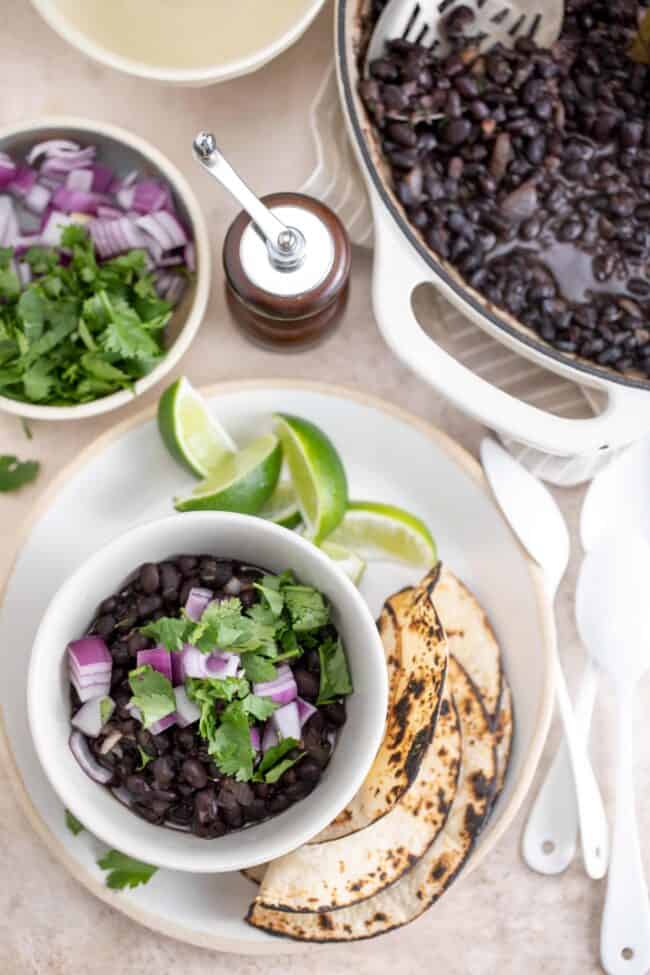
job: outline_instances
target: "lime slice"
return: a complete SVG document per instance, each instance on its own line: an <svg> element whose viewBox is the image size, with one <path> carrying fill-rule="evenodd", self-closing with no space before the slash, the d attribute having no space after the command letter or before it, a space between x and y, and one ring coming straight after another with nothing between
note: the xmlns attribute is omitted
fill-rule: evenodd
<svg viewBox="0 0 650 975"><path fill-rule="evenodd" d="M205 477L225 460L237 452L237 448L231 437L208 411L204 402L185 377L181 377L162 394L158 407L158 425L163 441L174 458L198 477Z"/></svg>
<svg viewBox="0 0 650 975"><path fill-rule="evenodd" d="M370 502L351 502L341 523L327 541L350 549L366 560L393 560L427 568L437 563L436 544L425 524L414 515L396 506Z"/></svg>
<svg viewBox="0 0 650 975"><path fill-rule="evenodd" d="M357 554L342 546L325 540L320 548L334 561L351 580L355 585L359 584L362 578L366 568L366 562Z"/></svg>
<svg viewBox="0 0 650 975"><path fill-rule="evenodd" d="M282 450L278 439L271 433L258 438L238 453L227 457L216 470L197 486L190 496L175 501L175 506L178 511L201 510L222 510L256 515L273 493L279 477L282 464Z"/></svg>
<svg viewBox="0 0 650 975"><path fill-rule="evenodd" d="M278 483L272 495L258 513L259 517L272 521L284 527L292 529L297 527L302 521L295 491L291 482L284 480Z"/></svg>
<svg viewBox="0 0 650 975"><path fill-rule="evenodd" d="M281 441L298 502L299 509L306 527L305 535L317 545L336 528L345 513L347 501L347 482L344 467L334 445L319 428L307 420L284 414L275 414L276 433Z"/></svg>

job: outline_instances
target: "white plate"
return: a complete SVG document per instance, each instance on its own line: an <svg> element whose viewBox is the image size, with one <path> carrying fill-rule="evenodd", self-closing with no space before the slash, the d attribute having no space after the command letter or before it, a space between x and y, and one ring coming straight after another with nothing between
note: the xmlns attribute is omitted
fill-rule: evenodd
<svg viewBox="0 0 650 975"><path fill-rule="evenodd" d="M159 871L146 887L118 894L107 890L95 861L105 848L86 832L75 838L66 830L62 808L40 767L28 732L25 691L30 648L41 614L62 579L99 546L131 526L171 513L171 496L190 487L191 480L166 453L150 411L105 434L58 477L32 518L5 592L0 621L0 644L3 654L0 706L4 723L6 755L19 798L29 818L50 849L89 890L144 925L187 942L238 953L285 953L305 948L251 929L242 919L255 888L238 874L202 875ZM491 499L478 465L468 454L431 426L382 402L338 388L281 381L225 384L206 392L216 414L238 442L258 434L274 409L305 416L320 425L336 443L347 467L352 496L400 504L423 517L438 540L440 555L474 589L488 612L502 644L515 703L516 739L506 789L465 870L465 877L493 845L511 821L530 784L546 736L552 708L551 627L537 572L518 546ZM389 593L416 579L418 573L379 562L370 567L361 589L375 613Z"/></svg>

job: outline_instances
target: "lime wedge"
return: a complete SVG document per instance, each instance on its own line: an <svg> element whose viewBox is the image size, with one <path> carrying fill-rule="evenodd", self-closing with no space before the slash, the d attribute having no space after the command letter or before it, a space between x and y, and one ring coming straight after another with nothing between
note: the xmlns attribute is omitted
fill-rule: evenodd
<svg viewBox="0 0 650 975"><path fill-rule="evenodd" d="M258 512L259 516L287 528L296 528L302 521L294 488L290 481L282 480L277 485L273 493L269 499Z"/></svg>
<svg viewBox="0 0 650 975"><path fill-rule="evenodd" d="M396 506L370 502L351 502L341 523L327 541L350 549L366 560L393 560L425 568L432 566L437 562L436 544L425 524L414 515Z"/></svg>
<svg viewBox="0 0 650 975"><path fill-rule="evenodd" d="M275 430L281 441L295 491L300 512L306 527L305 535L317 545L336 528L345 513L347 501L347 482L344 467L334 445L324 433L310 421L286 414L275 414Z"/></svg>
<svg viewBox="0 0 650 975"><path fill-rule="evenodd" d="M258 438L238 453L227 457L189 496L175 501L175 506L178 511L201 510L221 510L256 515L273 493L279 477L282 464L282 450L278 439L271 433Z"/></svg>
<svg viewBox="0 0 650 975"><path fill-rule="evenodd" d="M230 436L209 412L204 402L185 377L181 377L162 394L158 407L158 425L163 441L171 454L177 461L199 477L205 477L225 460L236 453L237 447Z"/></svg>
<svg viewBox="0 0 650 975"><path fill-rule="evenodd" d="M342 546L325 540L320 548L336 563L355 585L359 584L362 578L366 568L366 562L357 554Z"/></svg>

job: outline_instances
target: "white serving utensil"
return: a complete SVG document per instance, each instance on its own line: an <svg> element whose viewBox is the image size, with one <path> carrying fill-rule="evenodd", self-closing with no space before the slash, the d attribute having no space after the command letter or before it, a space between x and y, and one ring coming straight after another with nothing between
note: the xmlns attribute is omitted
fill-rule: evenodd
<svg viewBox="0 0 650 975"><path fill-rule="evenodd" d="M633 723L636 685L650 666L650 604L647 593L650 570L650 544L643 538L631 536L619 539L605 539L586 555L579 576L576 597L576 614L581 637L595 663L611 681L617 697L617 733L616 809L606 897L601 928L601 961L608 975L644 975L650 967L650 905L641 856L634 798L634 734Z"/></svg>
<svg viewBox="0 0 650 975"><path fill-rule="evenodd" d="M484 470L503 513L521 542L543 571L548 599L553 603L568 563L569 553L569 536L562 514L548 489L497 443L489 437L481 442L481 458ZM608 827L601 795L587 753L584 738L580 735L555 640L556 701L562 721L575 790L585 871L594 879L600 878L606 873L608 856ZM523 855L528 863L530 834L524 833Z"/></svg>
<svg viewBox="0 0 650 975"><path fill-rule="evenodd" d="M474 16L467 28L467 33L477 37L476 46L483 51L497 42L511 48L519 36L531 36L539 46L549 47L557 40L562 26L564 7L562 0L451 0L423 0L419 3L408 0L389 0L375 26L366 56L365 73L369 74L369 64L383 55L387 41L402 38L427 44L440 56L445 56L450 48L444 23L453 10L461 6L469 9Z"/></svg>
<svg viewBox="0 0 650 975"><path fill-rule="evenodd" d="M586 552L592 550L602 539L613 535L650 538L650 438L644 438L623 452L593 480L586 494L581 512L580 529L582 545ZM578 830L578 815L572 773L566 746L562 741L530 812L524 835L525 859L531 868L543 874L559 874L567 868L575 856ZM583 740L587 743L600 675L590 658L586 661L575 702L576 722Z"/></svg>

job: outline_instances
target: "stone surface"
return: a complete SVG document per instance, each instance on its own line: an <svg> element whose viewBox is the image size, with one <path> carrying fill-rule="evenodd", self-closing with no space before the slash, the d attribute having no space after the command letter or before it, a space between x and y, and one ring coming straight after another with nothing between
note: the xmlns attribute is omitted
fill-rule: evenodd
<svg viewBox="0 0 650 975"><path fill-rule="evenodd" d="M215 271L210 309L198 338L176 372L185 372L196 385L223 379L285 377L330 381L375 393L430 420L475 452L482 431L400 366L380 340L370 309L370 257L355 252L351 298L342 327L327 343L310 352L284 358L249 345L233 325L225 305L219 255L223 235L235 208L195 167L188 151L197 129L211 127L235 165L260 193L299 187L314 164L306 112L331 56L331 10L328 6L300 44L257 74L217 88L174 90L126 78L86 60L52 33L24 0L4 0L0 6L0 55L5 83L0 93L0 124L51 113L84 115L123 124L157 143L189 176L210 219ZM329 948L309 958L312 975L369 975L378 971L404 975L514 975L526 970L541 975L587 975L598 972L598 927L605 885L588 881L577 861L562 878L540 878L527 871L518 854L523 811L504 840L476 872L443 900L432 915L375 942ZM5 975L144 975L157 971L198 975L227 970L234 975L300 975L307 965L304 957L226 958L155 936L91 897L52 858L24 821L0 768L0 870L0 971ZM8 572L16 530L52 477L99 433L158 397L155 389L133 406L115 414L75 424L32 423L33 441L28 441L18 419L0 415L0 450L40 458L44 469L35 485L0 499L0 579ZM579 555L575 554L558 605L561 649L573 686L582 656L573 621L573 587ZM613 754L611 697L604 693L593 736L594 761L610 810ZM639 727L639 813L646 835L650 826L650 748ZM556 493L575 531L582 491ZM558 739L555 725L542 763L545 769ZM643 688L643 705L650 706L650 692ZM646 843L646 865L650 868L650 845Z"/></svg>

